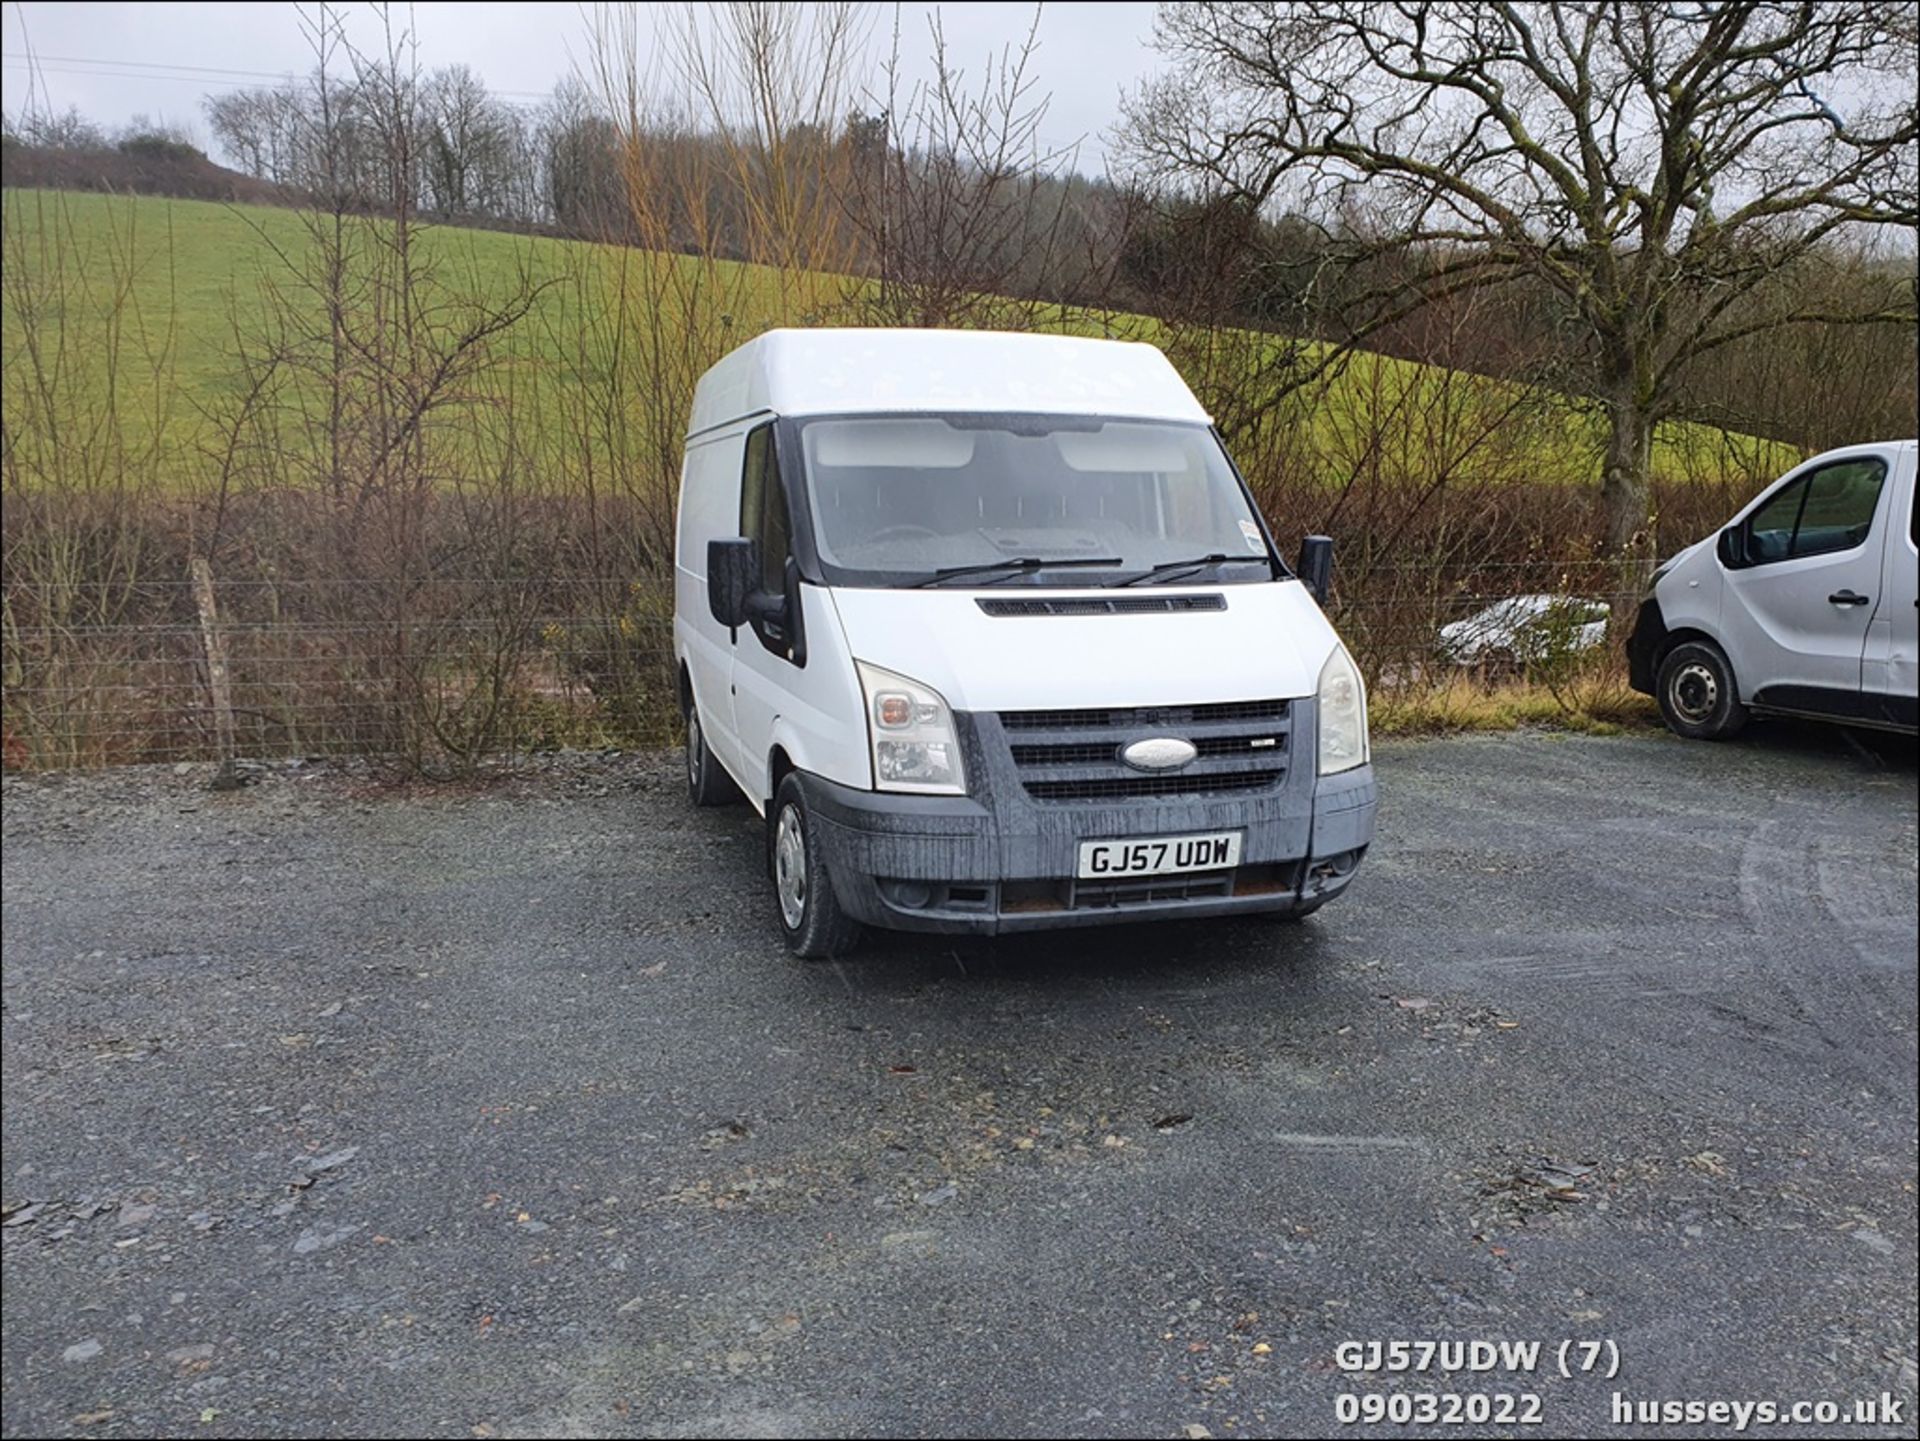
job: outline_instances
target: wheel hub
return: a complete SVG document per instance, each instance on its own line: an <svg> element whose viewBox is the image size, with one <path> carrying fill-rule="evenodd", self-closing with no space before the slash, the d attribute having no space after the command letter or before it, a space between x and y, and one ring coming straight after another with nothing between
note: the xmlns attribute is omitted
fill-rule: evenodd
<svg viewBox="0 0 1920 1441"><path fill-rule="evenodd" d="M697 787L700 780L701 762L700 753L702 742L701 730L696 709L689 707L686 729L686 743L687 771L690 784Z"/></svg>
<svg viewBox="0 0 1920 1441"><path fill-rule="evenodd" d="M1670 685L1670 697L1675 711L1690 723L1703 723L1710 719L1716 709L1719 696L1719 680L1708 666L1695 662L1683 666L1676 672Z"/></svg>
<svg viewBox="0 0 1920 1441"><path fill-rule="evenodd" d="M783 917L788 930L798 931L805 921L807 901L806 880L806 850L803 823L797 807L789 805L781 809L776 828L775 845L775 882Z"/></svg>

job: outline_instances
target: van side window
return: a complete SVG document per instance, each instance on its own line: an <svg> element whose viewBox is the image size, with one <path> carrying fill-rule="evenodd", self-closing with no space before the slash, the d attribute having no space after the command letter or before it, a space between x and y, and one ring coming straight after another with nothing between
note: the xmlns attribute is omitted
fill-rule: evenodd
<svg viewBox="0 0 1920 1441"><path fill-rule="evenodd" d="M1864 544L1869 534L1886 473L1885 463L1869 457L1824 466L1788 486L1755 511L1748 523L1750 563L1765 564L1793 558L1849 550Z"/></svg>
<svg viewBox="0 0 1920 1441"><path fill-rule="evenodd" d="M740 534L759 541L762 567L761 590L779 595L785 588L785 565L790 552L790 524L787 500L780 479L771 423L755 429L747 437L741 495Z"/></svg>

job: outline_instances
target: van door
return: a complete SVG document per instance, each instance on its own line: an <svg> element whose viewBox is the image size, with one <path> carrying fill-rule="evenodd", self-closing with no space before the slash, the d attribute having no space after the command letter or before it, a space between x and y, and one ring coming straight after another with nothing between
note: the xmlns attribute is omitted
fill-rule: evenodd
<svg viewBox="0 0 1920 1441"><path fill-rule="evenodd" d="M1863 667L1863 688L1869 692L1892 699L1885 718L1909 725L1916 724L1916 698L1920 696L1920 511L1915 498L1915 452L1909 451L1905 458L1905 476L1895 485L1886 516L1882 580L1869 631Z"/></svg>
<svg viewBox="0 0 1920 1441"><path fill-rule="evenodd" d="M1726 646L1744 700L1798 709L1854 709L1861 689L1863 655L1876 595L1881 591L1881 548L1874 524L1889 488L1887 458L1862 454L1828 462L1790 477L1724 537L1720 556L1727 580L1721 620Z"/></svg>
<svg viewBox="0 0 1920 1441"><path fill-rule="evenodd" d="M733 706L741 779L750 796L767 797L767 769L776 719L791 707L806 659L802 633L757 618L738 632L733 655ZM789 503L781 475L772 422L755 427L746 437L740 488L739 534L758 542L762 572L754 602L786 596L792 547ZM795 585L792 599L797 607L802 602Z"/></svg>
<svg viewBox="0 0 1920 1441"><path fill-rule="evenodd" d="M685 655L707 745L725 769L738 778L740 769L731 691L734 636L711 615L707 591L707 542L737 535L744 429L735 429L728 433L711 434L689 443L684 460L677 543L679 575L676 596L676 622L685 626Z"/></svg>

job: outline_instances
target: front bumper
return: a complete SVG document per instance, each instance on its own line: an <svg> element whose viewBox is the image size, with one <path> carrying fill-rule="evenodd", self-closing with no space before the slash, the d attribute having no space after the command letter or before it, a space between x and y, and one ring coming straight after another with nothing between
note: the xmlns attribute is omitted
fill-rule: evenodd
<svg viewBox="0 0 1920 1441"><path fill-rule="evenodd" d="M1372 837L1377 794L1371 766L1318 780L1310 745L1280 785L1255 793L1083 803L1036 802L1025 793L997 736L976 717L962 730L973 793L966 797L926 797L858 790L803 774L806 798L841 908L861 921L883 928L950 933L997 934L1143 920L1312 910L1347 889ZM1085 840L1193 834L1229 830L1244 832L1240 867L1230 871L1094 882L1075 880L1079 845ZM1297 703L1307 722L1295 731L1312 736L1310 705Z"/></svg>

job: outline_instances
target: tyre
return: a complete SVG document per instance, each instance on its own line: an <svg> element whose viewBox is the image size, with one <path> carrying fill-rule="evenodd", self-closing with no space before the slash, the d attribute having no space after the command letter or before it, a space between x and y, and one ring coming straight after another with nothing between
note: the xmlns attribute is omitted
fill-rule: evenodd
<svg viewBox="0 0 1920 1441"><path fill-rule="evenodd" d="M689 697L685 720L686 771L690 801L697 807L715 807L729 804L741 798L741 792L713 755L705 741L697 704Z"/></svg>
<svg viewBox="0 0 1920 1441"><path fill-rule="evenodd" d="M1657 699L1665 721L1674 732L1686 738L1714 740L1725 739L1740 733L1748 720L1748 711L1740 700L1734 675L1725 653L1708 641L1686 641L1674 647L1663 657L1658 676Z"/></svg>
<svg viewBox="0 0 1920 1441"><path fill-rule="evenodd" d="M789 951L804 959L830 959L848 953L858 941L862 927L840 909L799 777L791 773L782 780L768 815L770 857L779 918Z"/></svg>

